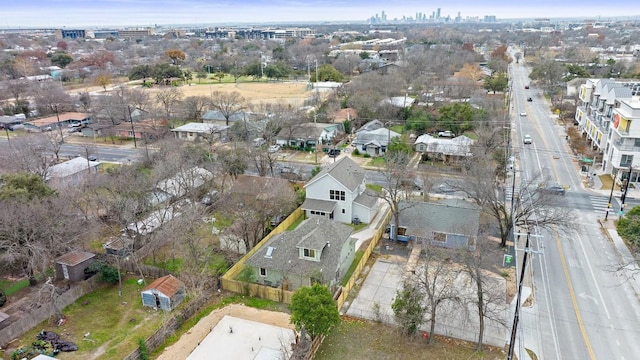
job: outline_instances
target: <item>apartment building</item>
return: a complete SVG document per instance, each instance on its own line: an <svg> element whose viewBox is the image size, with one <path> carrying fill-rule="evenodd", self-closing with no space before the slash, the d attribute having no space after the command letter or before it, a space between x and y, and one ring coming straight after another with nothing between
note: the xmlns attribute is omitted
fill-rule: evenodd
<svg viewBox="0 0 640 360"><path fill-rule="evenodd" d="M606 79L589 79L580 87L578 96L579 101L575 116L579 128L592 146L601 156L602 161L598 164L603 172L610 174L618 179L626 179L630 176L630 181L634 183L640 182L639 176L640 172L640 81L630 81Z"/></svg>

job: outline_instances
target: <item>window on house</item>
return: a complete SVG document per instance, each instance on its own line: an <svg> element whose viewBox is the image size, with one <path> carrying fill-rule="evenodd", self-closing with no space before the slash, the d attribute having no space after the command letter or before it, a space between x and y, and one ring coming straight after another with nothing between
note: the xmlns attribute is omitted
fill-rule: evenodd
<svg viewBox="0 0 640 360"><path fill-rule="evenodd" d="M620 166L623 167L629 167L632 165L633 159L633 155L622 155L621 157Z"/></svg>
<svg viewBox="0 0 640 360"><path fill-rule="evenodd" d="M311 249L304 248L303 251L303 256L309 258L315 258L315 250Z"/></svg>
<svg viewBox="0 0 640 360"><path fill-rule="evenodd" d="M634 141L634 146L636 147L640 147L640 138L635 138Z"/></svg>
<svg viewBox="0 0 640 360"><path fill-rule="evenodd" d="M334 190L330 190L330 199L332 200L336 200L345 201L345 191Z"/></svg>
<svg viewBox="0 0 640 360"><path fill-rule="evenodd" d="M346 212L346 210L344 209L342 209L342 214L345 214Z"/></svg>
<svg viewBox="0 0 640 360"><path fill-rule="evenodd" d="M267 270L264 268L260 268L259 270L260 276L265 277L267 276Z"/></svg>
<svg viewBox="0 0 640 360"><path fill-rule="evenodd" d="M434 232L433 235L433 240L445 243L446 241L446 234L441 232Z"/></svg>
<svg viewBox="0 0 640 360"><path fill-rule="evenodd" d="M128 135L129 137L133 137L134 136L134 132L132 131L128 131Z"/></svg>

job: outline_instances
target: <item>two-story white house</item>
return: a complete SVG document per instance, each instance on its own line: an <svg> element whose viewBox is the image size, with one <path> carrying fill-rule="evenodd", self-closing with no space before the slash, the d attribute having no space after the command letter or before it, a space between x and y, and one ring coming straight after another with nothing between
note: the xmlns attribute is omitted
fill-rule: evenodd
<svg viewBox="0 0 640 360"><path fill-rule="evenodd" d="M578 96L579 102L576 112L575 119L580 129L589 142L601 155L602 161L598 164L603 172L610 174L618 179L626 179L631 171L631 182L638 182L638 171L633 171L634 167L640 169L640 81L618 81L610 79L589 79L580 88Z"/></svg>
<svg viewBox="0 0 640 360"><path fill-rule="evenodd" d="M325 168L305 184L306 198L302 206L306 217L322 217L345 223L351 223L356 219L364 223L369 223L373 218L377 209L377 203L378 197L371 191L366 189L365 182L365 171L349 157L344 157L338 161Z"/></svg>

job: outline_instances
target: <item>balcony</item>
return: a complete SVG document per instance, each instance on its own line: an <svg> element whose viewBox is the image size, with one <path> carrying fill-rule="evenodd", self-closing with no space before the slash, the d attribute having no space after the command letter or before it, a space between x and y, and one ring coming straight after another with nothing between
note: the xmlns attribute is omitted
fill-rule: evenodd
<svg viewBox="0 0 640 360"><path fill-rule="evenodd" d="M616 140L614 143L615 148L620 151L640 152L640 146L636 146L635 144L627 143L624 142L620 140Z"/></svg>

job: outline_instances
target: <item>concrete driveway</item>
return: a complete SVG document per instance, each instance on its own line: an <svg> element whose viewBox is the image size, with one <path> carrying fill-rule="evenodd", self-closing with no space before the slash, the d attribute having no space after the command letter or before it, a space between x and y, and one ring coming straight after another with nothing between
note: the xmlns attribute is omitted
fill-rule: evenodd
<svg viewBox="0 0 640 360"><path fill-rule="evenodd" d="M378 259L370 270L357 296L350 305L346 313L346 315L373 320L381 320L387 323L394 323L393 314L391 308L391 304L396 296L396 291L402 287L402 274L406 260L396 256ZM379 315L374 310L374 308L379 308ZM374 307L374 304L379 305Z"/></svg>

